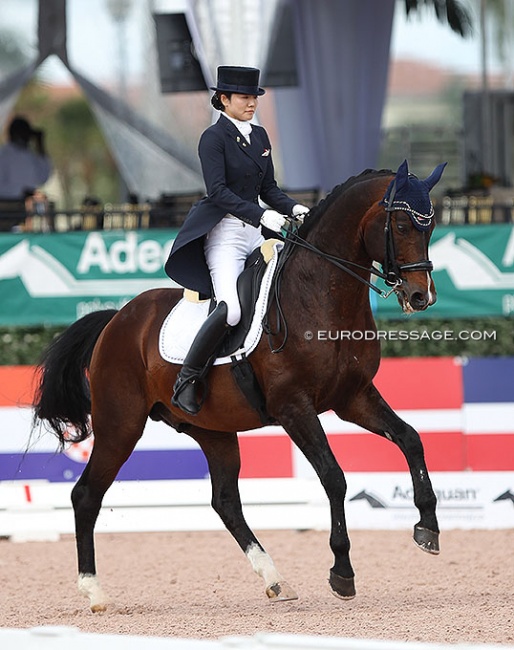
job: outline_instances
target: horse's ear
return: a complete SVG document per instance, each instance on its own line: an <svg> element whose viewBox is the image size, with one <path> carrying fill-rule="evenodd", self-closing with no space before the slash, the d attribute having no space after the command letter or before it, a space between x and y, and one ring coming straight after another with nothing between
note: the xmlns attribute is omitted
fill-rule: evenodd
<svg viewBox="0 0 514 650"><path fill-rule="evenodd" d="M447 162L438 165L429 176L424 181L427 186L429 191L437 184L441 177L444 169L447 164Z"/></svg>
<svg viewBox="0 0 514 650"><path fill-rule="evenodd" d="M408 165L407 160L404 160L402 164L399 167L396 173L396 193L405 186L407 185L408 181Z"/></svg>

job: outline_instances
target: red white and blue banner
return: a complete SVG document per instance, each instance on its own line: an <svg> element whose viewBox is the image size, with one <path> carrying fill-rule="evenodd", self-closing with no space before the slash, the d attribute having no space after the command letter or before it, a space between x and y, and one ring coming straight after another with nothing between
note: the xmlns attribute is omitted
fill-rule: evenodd
<svg viewBox="0 0 514 650"><path fill-rule="evenodd" d="M405 358L383 360L375 382L384 397L398 414L418 430L423 441L427 463L439 501L439 511L449 526L514 527L514 358ZM412 487L405 458L394 444L354 425L340 420L331 411L320 416L332 448L348 479L347 507L349 520L362 527L392 527L406 522L413 523ZM73 484L83 471L92 446L92 438L59 454L52 434L30 437L33 367L0 367L0 511L2 506L2 487L15 481L20 486L19 497L31 502L30 486L44 480L48 484ZM161 501L164 484L196 484L209 476L204 455L194 441L162 424L149 421L144 435L118 476L117 486L127 486L124 494L132 494L131 483L137 481L137 494L158 485ZM308 501L323 502L313 471L281 427L267 427L240 434L243 481L295 479L305 487ZM278 498L285 497L281 487Z"/></svg>
<svg viewBox="0 0 514 650"><path fill-rule="evenodd" d="M428 468L432 471L514 471L514 358L473 358L465 360L457 358L392 358L382 360L375 384L386 400L401 417L417 429L423 440ZM30 436L32 414L29 406L32 399L33 367L0 367L0 480L41 479L59 482L76 480L84 468L93 440L69 447L63 454L56 453L57 446L52 434ZM208 472L203 454L194 441L162 424L149 421L145 433L132 456L120 472L119 480L164 480L205 478ZM342 421L331 412L321 415L321 420L338 461L346 472L401 472L407 469L403 455L394 444L355 425ZM272 426L240 433L243 478L303 478L311 476L311 469L280 426Z"/></svg>

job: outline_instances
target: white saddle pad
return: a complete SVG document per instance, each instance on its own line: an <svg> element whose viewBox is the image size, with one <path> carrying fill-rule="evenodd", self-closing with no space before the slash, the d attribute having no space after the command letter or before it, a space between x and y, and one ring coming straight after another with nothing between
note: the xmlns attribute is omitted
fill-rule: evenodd
<svg viewBox="0 0 514 650"><path fill-rule="evenodd" d="M166 318L161 329L159 339L159 351L164 360L176 364L183 364L186 355L190 348L195 337L208 315L210 301L195 302L182 298ZM215 365L231 363L231 356L249 355L256 347L262 335L262 322L266 311L271 284L278 260L278 254L284 245L277 241L273 246L273 255L267 266L262 281L251 325L242 347L230 356L217 358Z"/></svg>

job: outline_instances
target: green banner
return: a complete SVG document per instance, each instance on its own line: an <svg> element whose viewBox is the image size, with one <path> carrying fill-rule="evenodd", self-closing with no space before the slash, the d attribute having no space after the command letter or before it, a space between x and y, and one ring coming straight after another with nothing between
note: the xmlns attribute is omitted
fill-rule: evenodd
<svg viewBox="0 0 514 650"><path fill-rule="evenodd" d="M437 302L426 311L408 318L449 318L507 316L514 312L514 226L508 224L485 225L437 226L432 236L429 255L434 265L433 277L437 292ZM385 300L379 297L376 301L376 315L382 318L402 318L402 313L394 295Z"/></svg>
<svg viewBox="0 0 514 650"><path fill-rule="evenodd" d="M0 326L49 324L54 325L69 324L89 312L109 308L119 309L134 296L150 288L175 286L162 269L177 230L142 230L135 231L83 232L56 234L1 234L0 239ZM409 318L449 318L510 315L514 310L514 226L506 224L445 227L439 225L433 233L429 258L435 263L433 276L438 294L437 303L426 311ZM375 311L380 318L402 318L402 313L394 294L386 300L373 296Z"/></svg>
<svg viewBox="0 0 514 650"><path fill-rule="evenodd" d="M68 324L92 311L111 308L119 309L136 295L150 288L175 286L162 270L177 230L149 230L139 231L81 232L57 234L1 234L0 239L0 326L49 324L53 325Z"/></svg>

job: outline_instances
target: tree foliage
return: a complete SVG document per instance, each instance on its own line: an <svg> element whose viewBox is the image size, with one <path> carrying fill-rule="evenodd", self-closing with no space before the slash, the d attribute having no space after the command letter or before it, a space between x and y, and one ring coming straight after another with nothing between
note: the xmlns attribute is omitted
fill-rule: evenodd
<svg viewBox="0 0 514 650"><path fill-rule="evenodd" d="M119 179L115 163L101 131L85 97L72 89L60 92L34 78L22 89L13 112L25 115L30 121L45 131L47 147L62 196L50 196L50 200L57 200L58 206L63 209L72 209L81 204L85 196L98 198L101 203L116 201L119 195Z"/></svg>
<svg viewBox="0 0 514 650"><path fill-rule="evenodd" d="M461 0L405 0L405 7L407 16L420 12L424 9L433 9L438 20L443 23L447 23L453 31L464 37L471 35L473 26L471 16L464 4Z"/></svg>

